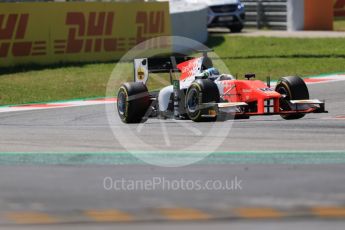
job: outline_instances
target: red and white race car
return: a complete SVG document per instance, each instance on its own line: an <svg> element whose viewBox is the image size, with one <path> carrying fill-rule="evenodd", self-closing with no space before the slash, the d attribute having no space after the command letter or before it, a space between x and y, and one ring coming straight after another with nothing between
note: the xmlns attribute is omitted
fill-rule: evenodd
<svg viewBox="0 0 345 230"><path fill-rule="evenodd" d="M202 57L196 58L149 59L145 58L134 60L135 73L134 82L124 83L120 88L118 94L117 107L120 118L125 123L136 123L145 122L148 118L177 119L189 119L197 122L233 119L247 119L251 116L272 115L278 115L287 120L299 119L310 113L327 113L324 102L316 99L310 100L308 88L303 80L299 77L294 76L282 77L277 83L274 89L270 87L270 81L266 82L254 79L256 74L245 74L245 80L238 80L229 74L222 74L213 66L212 61L207 55L206 51ZM170 71L171 84L158 91L149 92L146 85L150 72L161 73ZM173 80L172 73L176 71L181 73L179 80Z"/></svg>

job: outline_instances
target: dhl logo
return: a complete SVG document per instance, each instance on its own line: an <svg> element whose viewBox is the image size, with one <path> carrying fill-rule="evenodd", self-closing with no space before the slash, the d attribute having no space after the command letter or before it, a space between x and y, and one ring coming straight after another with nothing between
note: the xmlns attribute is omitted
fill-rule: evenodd
<svg viewBox="0 0 345 230"><path fill-rule="evenodd" d="M170 51L171 43L169 36L171 32L171 27L168 3L152 3L134 2L129 4L113 3L94 3L90 4L82 3L71 4L67 3L56 4L46 3L35 4L31 3L18 3L14 5L10 3L2 3L0 9L0 67L33 64L48 64L64 62L107 61L121 58L123 54L134 47L139 50L148 50L153 52ZM160 39L155 39L137 46L139 43L155 37Z"/></svg>
<svg viewBox="0 0 345 230"><path fill-rule="evenodd" d="M68 32L67 39L60 39L54 40L54 44L55 54L90 52L110 52L123 51L127 50L135 45L152 37L158 36L165 33L164 11L153 11L147 12L143 11L139 11L136 15L137 32L135 37L131 37L127 38L123 37L117 37L113 36L113 30L116 21L115 16L116 16L115 12L93 12L89 13L77 12L68 12L66 18L66 25L69 27Z"/></svg>
<svg viewBox="0 0 345 230"><path fill-rule="evenodd" d="M28 25L29 18L29 14L10 14L6 15L1 13L0 18L0 58L8 57L10 53L15 57L21 57L33 55L33 56L40 55L46 55L46 41L24 41L25 36Z"/></svg>
<svg viewBox="0 0 345 230"><path fill-rule="evenodd" d="M131 37L115 37L113 31L116 26L116 12L92 12L88 13L80 12L67 12L64 23L67 28L67 33L65 38L55 39L53 41L54 54L73 54L97 52L115 52L128 50L137 44L153 37L159 36L166 33L165 20L165 11L138 11L135 18L136 30L135 36ZM43 55L47 55L47 43L51 41L26 41L25 36L30 27L29 22L30 14L26 13L20 14L0 14L0 58L5 58L11 55L14 57L19 57Z"/></svg>
<svg viewBox="0 0 345 230"><path fill-rule="evenodd" d="M334 10L335 16L345 16L345 0L335 0L334 3L335 1L334 6Z"/></svg>

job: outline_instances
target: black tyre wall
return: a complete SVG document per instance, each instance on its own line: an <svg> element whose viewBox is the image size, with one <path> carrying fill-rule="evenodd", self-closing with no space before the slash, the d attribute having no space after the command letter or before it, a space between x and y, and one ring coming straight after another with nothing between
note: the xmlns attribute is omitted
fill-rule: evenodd
<svg viewBox="0 0 345 230"><path fill-rule="evenodd" d="M286 98L282 98L280 101L280 106L283 111L287 111L291 109L290 108L288 101L291 100L305 100L309 99L309 92L307 87L303 79L299 77L295 76L287 76L289 77L284 77L279 80L276 87L276 91L280 93L285 90L286 92ZM304 114L300 114L296 113L298 114L289 114L281 115L281 117L287 120L293 120L302 118L306 115Z"/></svg>
<svg viewBox="0 0 345 230"><path fill-rule="evenodd" d="M287 76L289 77L284 77L278 82L277 86L280 84L284 83L287 84L290 90L291 96L290 100L302 100L309 99L309 91L303 79L299 77L293 76Z"/></svg>
<svg viewBox="0 0 345 230"><path fill-rule="evenodd" d="M220 96L218 88L216 84L212 81L208 79L199 79L195 81L194 81L188 90L186 96L186 109L187 113L191 120L195 121L196 122L211 121L215 121L217 119L215 118L202 117L202 115L207 114L208 110L209 109L202 109L198 111L200 112L196 114L190 113L190 112L187 107L187 105L189 94L192 88L196 88L200 95L201 93L201 103L209 103L213 102L218 104L220 100Z"/></svg>
<svg viewBox="0 0 345 230"><path fill-rule="evenodd" d="M126 109L124 113L122 115L118 110L121 120L125 123L137 123L144 122L146 118L145 119L145 115L149 108L150 104L150 98L149 93L147 87L143 83L137 82L134 82L130 83L124 83L121 87L119 91L118 97L119 99L120 93L125 93L127 102L126 103Z"/></svg>

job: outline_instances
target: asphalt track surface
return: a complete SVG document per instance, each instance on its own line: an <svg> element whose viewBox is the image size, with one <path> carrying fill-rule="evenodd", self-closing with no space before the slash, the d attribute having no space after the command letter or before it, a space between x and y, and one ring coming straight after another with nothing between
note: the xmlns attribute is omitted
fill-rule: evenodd
<svg viewBox="0 0 345 230"><path fill-rule="evenodd" d="M162 167L146 164L128 153L114 136L109 125L104 106L96 106L7 113L0 114L0 168L0 214L6 212L37 211L49 213L71 213L70 218L73 218L73 212L84 210L100 210L115 209L138 215L146 215L151 209L177 207L191 208L214 213L232 208L254 207L301 210L310 207L345 206L345 118L345 82L309 85L312 98L326 99L328 114L316 114L297 121L285 121L278 117L259 117L231 122L218 122L214 124L197 124L187 121L182 125L170 121L150 120L139 133L136 125L131 127L138 137L154 146L163 147L169 143L172 156L182 157L177 153L188 143L200 140L200 133L206 133L210 130L221 130L229 124L233 124L230 131L215 153L198 163L183 167ZM248 228L263 229L289 229L294 228L317 229L344 229L345 221L316 220L311 217L302 217L296 220L244 221L221 221L201 223L147 222L140 224L133 223L116 225L118 229L172 229L176 227L183 229L200 229L208 227L242 229ZM181 179L196 181L218 180L225 181L237 178L243 182L240 190L214 191L208 190L196 191L159 189L148 191L139 190L131 191L105 190L103 183L106 177L131 180L151 180L156 177L164 178L170 181ZM87 225L86 229L109 229L115 226L99 224ZM82 223L71 225L54 226L77 229L86 227ZM1 226L5 228L23 230L24 226ZM119 122L111 125L119 130L125 125ZM207 141L202 141L200 148L207 146ZM52 230L53 226L41 226ZM25 226L31 228L40 229L35 226ZM48 152L60 154L44 154Z"/></svg>
<svg viewBox="0 0 345 230"><path fill-rule="evenodd" d="M126 152L124 144L132 143L130 150L142 150L142 146L136 145L137 141L128 138L119 132L129 129L133 131L137 138L157 148L172 150L182 150L193 143L200 141L203 136L210 135L210 139L202 142L197 150L201 150L212 144L212 140L216 140L217 134L225 139L215 151L219 152L254 151L324 151L345 150L344 122L345 110L345 82L309 85L311 97L326 101L326 108L330 114L311 114L300 120L294 121L285 121L280 116L256 117L246 120L240 120L224 122L196 124L190 121L181 121L177 122L169 120L164 121L156 119L152 119L140 127L136 125L124 125L119 120L117 114L112 114L114 121L111 125L115 133L125 139L120 143L113 135L107 118L105 106L101 105L60 109L6 113L0 114L0 152ZM215 131L213 136L210 130ZM165 134L168 140L164 139Z"/></svg>

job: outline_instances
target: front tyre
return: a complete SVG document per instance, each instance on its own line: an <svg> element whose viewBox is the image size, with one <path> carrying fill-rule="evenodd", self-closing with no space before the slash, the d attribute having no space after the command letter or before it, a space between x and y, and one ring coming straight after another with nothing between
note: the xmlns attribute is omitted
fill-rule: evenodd
<svg viewBox="0 0 345 230"><path fill-rule="evenodd" d="M205 103L219 103L220 98L218 88L216 84L212 81L208 79L200 79L193 82L189 88L187 92L185 101L186 109L187 114L190 119L195 122L209 122L216 121L217 117L214 110L209 108L199 108Z"/></svg>
<svg viewBox="0 0 345 230"><path fill-rule="evenodd" d="M283 111L291 111L290 99L291 100L308 100L309 98L309 92L307 87L303 79L299 77L295 76L290 76L288 77L284 77L279 80L276 87L275 91L276 91L282 95L281 99L280 100L280 109ZM305 114L297 113L295 114L282 114L281 117L286 120L294 120L302 118L306 115Z"/></svg>
<svg viewBox="0 0 345 230"><path fill-rule="evenodd" d="M118 113L123 123L140 123L146 121L146 113L150 106L150 98L147 87L143 83L139 82L134 82L132 83L124 83L120 88L118 94L117 101L117 105Z"/></svg>

